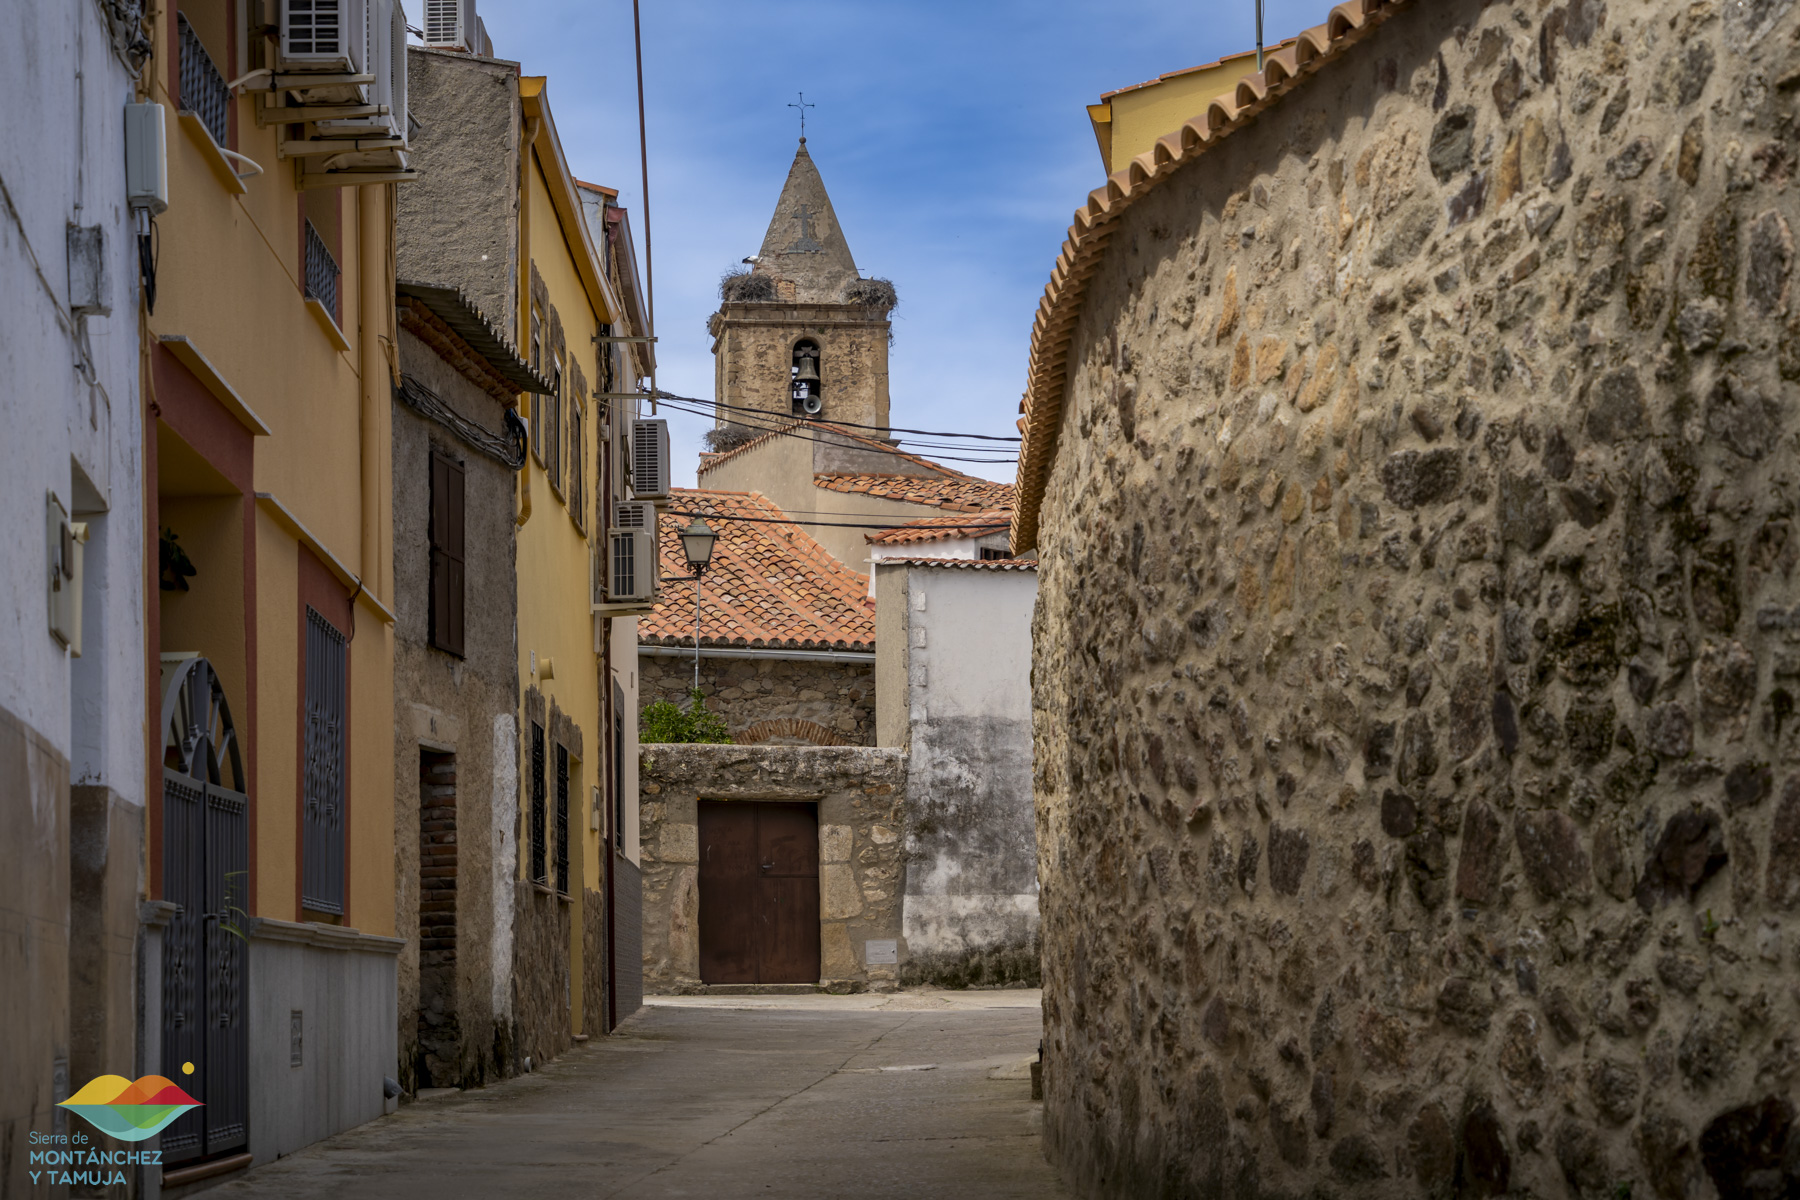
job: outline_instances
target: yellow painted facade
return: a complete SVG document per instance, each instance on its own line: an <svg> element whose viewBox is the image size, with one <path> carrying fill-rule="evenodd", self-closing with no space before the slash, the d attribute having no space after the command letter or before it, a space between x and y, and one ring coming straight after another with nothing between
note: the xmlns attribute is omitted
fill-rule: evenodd
<svg viewBox="0 0 1800 1200"><path fill-rule="evenodd" d="M531 766L534 715L527 697L533 688L579 731L582 755L569 761L569 878L568 882L570 979L580 982L599 967L585 962L584 921L603 890L602 832L596 828L612 741L602 685L610 689L607 623L592 614L592 554L606 543L600 519L609 482L605 471L606 405L594 399L603 378L596 339L603 325L619 319L619 304L609 287L555 129L542 76L519 80L524 120L520 303L517 338L528 359L561 388L558 400L530 394L522 411L532 429L533 448L521 477L520 523L517 536L518 644L521 703L520 880L533 881ZM583 986L570 988L569 1030L598 1035L601 1014L588 1011ZM555 764L550 764L549 856L554 858ZM557 891L554 866L542 891Z"/></svg>
<svg viewBox="0 0 1800 1200"><path fill-rule="evenodd" d="M1204 112L1211 100L1232 90L1240 79L1257 71L1255 51L1225 57L1215 62L1162 75L1156 79L1103 95L1098 103L1087 107L1107 175L1125 169L1134 157L1150 150L1157 139ZM1284 42L1265 48L1270 53L1290 43Z"/></svg>
<svg viewBox="0 0 1800 1200"><path fill-rule="evenodd" d="M179 18L185 18L224 78L243 73L252 42L237 25L244 7L226 0L181 0L158 18L146 98L166 106L170 206L157 220L157 299L146 328L146 490L157 524L175 534L196 569L187 589L150 592L151 680L161 655L198 653L213 663L224 685L244 757L250 803L250 916L351 926L368 934L394 934L392 664L388 356L394 340L391 182L302 190L295 161L279 158L280 126L258 128L252 94L230 98L227 155L179 95ZM303 640L307 605L315 602L347 639L348 695L344 894L340 913L304 909L301 902ZM306 296L305 231L309 221L338 263L337 299L327 307ZM157 893L160 841L153 804L148 874ZM147 696L148 721L154 726L161 696Z"/></svg>

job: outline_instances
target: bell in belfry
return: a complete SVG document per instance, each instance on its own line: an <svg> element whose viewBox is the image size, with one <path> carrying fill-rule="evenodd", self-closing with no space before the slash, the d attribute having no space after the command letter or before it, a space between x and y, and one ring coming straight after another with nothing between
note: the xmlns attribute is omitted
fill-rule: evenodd
<svg viewBox="0 0 1800 1200"><path fill-rule="evenodd" d="M798 360L795 382L797 386L804 386L811 392L818 392L820 379L817 367L817 359L803 354Z"/></svg>

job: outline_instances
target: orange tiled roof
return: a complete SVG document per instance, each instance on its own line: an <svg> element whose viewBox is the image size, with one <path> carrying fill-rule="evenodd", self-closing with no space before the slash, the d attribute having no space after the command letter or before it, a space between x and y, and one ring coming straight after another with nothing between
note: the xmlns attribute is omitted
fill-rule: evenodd
<svg viewBox="0 0 1800 1200"><path fill-rule="evenodd" d="M1157 140L1154 147L1114 174L1078 209L1039 306L1033 328L1026 391L1020 406L1022 435L1012 539L1015 550L1035 546L1043 491L1054 455L1066 391L1068 351L1084 305L1086 285L1100 267L1101 257L1119 218L1131 205L1245 125L1404 6L1409 0L1346 0L1331 9L1325 24L1303 31L1295 41L1266 56L1264 70L1240 79L1234 92L1211 100L1206 110Z"/></svg>
<svg viewBox="0 0 1800 1200"><path fill-rule="evenodd" d="M663 599L651 613L639 619L639 641L648 644L693 646L695 625L694 581L680 578L690 574L678 535L696 512L719 534L710 564L700 584L700 644L757 648L873 650L875 609L867 594L867 579L843 566L769 500L757 493L675 489L659 522L659 545L664 583Z"/></svg>
<svg viewBox="0 0 1800 1200"><path fill-rule="evenodd" d="M1011 510L999 509L986 512L926 518L865 536L868 543L884 545L920 543L963 538L977 538L1001 532L1010 526Z"/></svg>
<svg viewBox="0 0 1800 1200"><path fill-rule="evenodd" d="M1014 485L973 477L848 428L825 421L794 419L726 452L702 453L698 471L700 475L777 437L800 435L801 429L820 429L930 472L927 476L878 473L824 473L814 475L815 486L839 492L858 493L957 512L974 513L1013 507Z"/></svg>
<svg viewBox="0 0 1800 1200"><path fill-rule="evenodd" d="M1015 486L964 475L939 467L945 474L934 476L880 475L876 474L821 474L814 477L815 486L838 492L867 494L876 497L938 508L957 513L980 513L1013 508Z"/></svg>
<svg viewBox="0 0 1800 1200"><path fill-rule="evenodd" d="M897 557L879 559L877 565L882 567L899 566L942 568L949 569L1006 571L1027 570L1036 571L1039 561L1033 558L992 559L986 560L974 559L921 557Z"/></svg>

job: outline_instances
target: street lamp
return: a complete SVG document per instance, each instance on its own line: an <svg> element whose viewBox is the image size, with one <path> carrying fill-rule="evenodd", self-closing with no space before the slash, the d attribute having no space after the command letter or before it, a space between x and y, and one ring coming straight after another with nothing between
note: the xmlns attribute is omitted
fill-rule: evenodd
<svg viewBox="0 0 1800 1200"><path fill-rule="evenodd" d="M701 518L697 517L680 535L686 561L692 570L696 586L695 613L695 663L694 686L696 692L700 686L700 636L701 602L700 594L701 578L712 557L717 535Z"/></svg>

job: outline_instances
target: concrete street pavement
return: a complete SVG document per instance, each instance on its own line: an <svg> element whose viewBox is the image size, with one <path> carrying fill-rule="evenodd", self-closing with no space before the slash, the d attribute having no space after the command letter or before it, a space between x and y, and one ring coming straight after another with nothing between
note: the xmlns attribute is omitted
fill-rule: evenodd
<svg viewBox="0 0 1800 1200"><path fill-rule="evenodd" d="M491 1087L408 1104L397 1113L312 1146L208 1193L219 1200L341 1200L734 1197L834 1198L1038 1198L1066 1196L1038 1148L1042 1107L1030 1101L1027 1061L1035 1055L1041 1023L1036 991L912 992L892 996L658 997L610 1038L594 1040L535 1073Z"/></svg>

